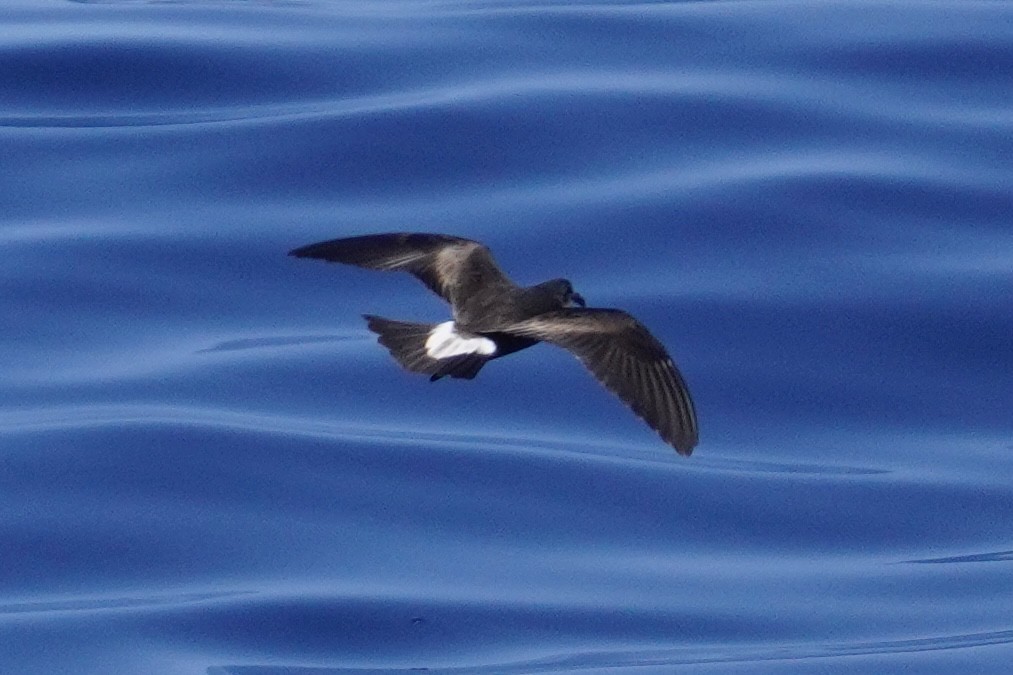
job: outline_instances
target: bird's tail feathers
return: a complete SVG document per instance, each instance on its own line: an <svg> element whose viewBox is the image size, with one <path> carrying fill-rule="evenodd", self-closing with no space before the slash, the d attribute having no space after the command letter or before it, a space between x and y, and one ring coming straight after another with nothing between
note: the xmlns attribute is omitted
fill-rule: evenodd
<svg viewBox="0 0 1013 675"><path fill-rule="evenodd" d="M464 354L448 358L434 359L428 353L426 343L437 324L416 323L397 321L371 315L364 315L369 329L378 335L378 342L385 347L400 365L409 371L430 375L432 382L446 376L462 379L473 379L482 367L489 359L478 354Z"/></svg>
<svg viewBox="0 0 1013 675"><path fill-rule="evenodd" d="M431 374L430 380L435 381L445 376L461 379L473 379L489 359L486 357L474 354L467 354L444 359L436 360L437 370Z"/></svg>

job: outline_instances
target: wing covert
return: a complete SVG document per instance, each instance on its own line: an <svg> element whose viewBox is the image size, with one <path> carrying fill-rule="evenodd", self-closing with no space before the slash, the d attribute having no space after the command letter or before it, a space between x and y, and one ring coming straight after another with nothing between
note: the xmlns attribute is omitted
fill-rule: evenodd
<svg viewBox="0 0 1013 675"><path fill-rule="evenodd" d="M378 270L406 271L418 278L432 291L454 306L478 287L489 284L511 283L496 264L488 248L479 242L449 235L416 233L386 233L328 240L293 249L289 254L296 257L319 259Z"/></svg>

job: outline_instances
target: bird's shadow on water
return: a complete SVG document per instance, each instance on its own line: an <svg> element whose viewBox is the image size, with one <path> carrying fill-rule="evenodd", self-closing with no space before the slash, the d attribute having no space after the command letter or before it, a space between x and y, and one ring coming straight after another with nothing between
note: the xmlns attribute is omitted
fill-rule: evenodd
<svg viewBox="0 0 1013 675"><path fill-rule="evenodd" d="M354 341L360 341L365 339L365 334L361 332L356 334L338 335L309 335L279 336L235 339L222 341L210 347L196 350L195 354L203 354L225 352L232 352L279 347L283 347Z"/></svg>

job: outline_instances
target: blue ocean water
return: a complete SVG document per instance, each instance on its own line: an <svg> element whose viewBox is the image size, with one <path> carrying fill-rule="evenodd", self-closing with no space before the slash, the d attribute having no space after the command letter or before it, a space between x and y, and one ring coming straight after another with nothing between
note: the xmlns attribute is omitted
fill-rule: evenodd
<svg viewBox="0 0 1013 675"><path fill-rule="evenodd" d="M178 2L7 0L0 23L0 364L0 673L143 673L259 675L398 672L471 674L554 673L1008 672L1013 643L1013 4L998 2L603 2L352 0ZM401 371L365 328L360 313L428 321L445 320L448 310L411 277L287 258L288 249L330 237L396 230L447 232L486 241L505 270L523 284L566 275L593 306L619 306L635 314L671 349L695 396L702 441L691 459L679 457L563 351L543 345L488 365L476 380L436 382Z"/></svg>

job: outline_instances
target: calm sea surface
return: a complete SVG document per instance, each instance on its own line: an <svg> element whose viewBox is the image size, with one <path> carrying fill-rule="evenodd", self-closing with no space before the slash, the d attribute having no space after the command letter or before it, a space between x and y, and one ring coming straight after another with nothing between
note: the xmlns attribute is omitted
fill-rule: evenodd
<svg viewBox="0 0 1013 675"><path fill-rule="evenodd" d="M462 675L541 673L1004 673L1013 659L1013 4L1002 2L607 2L343 0L186 2L7 0L0 13L0 673L308 675L421 671ZM592 305L629 309L671 349L696 398L702 441L691 459L679 457L562 350L543 345L489 365L476 380L435 382L401 371L365 328L360 313L426 321L445 320L448 310L412 278L288 258L288 249L322 239L391 230L447 232L486 241L506 271L523 284L566 275Z"/></svg>

